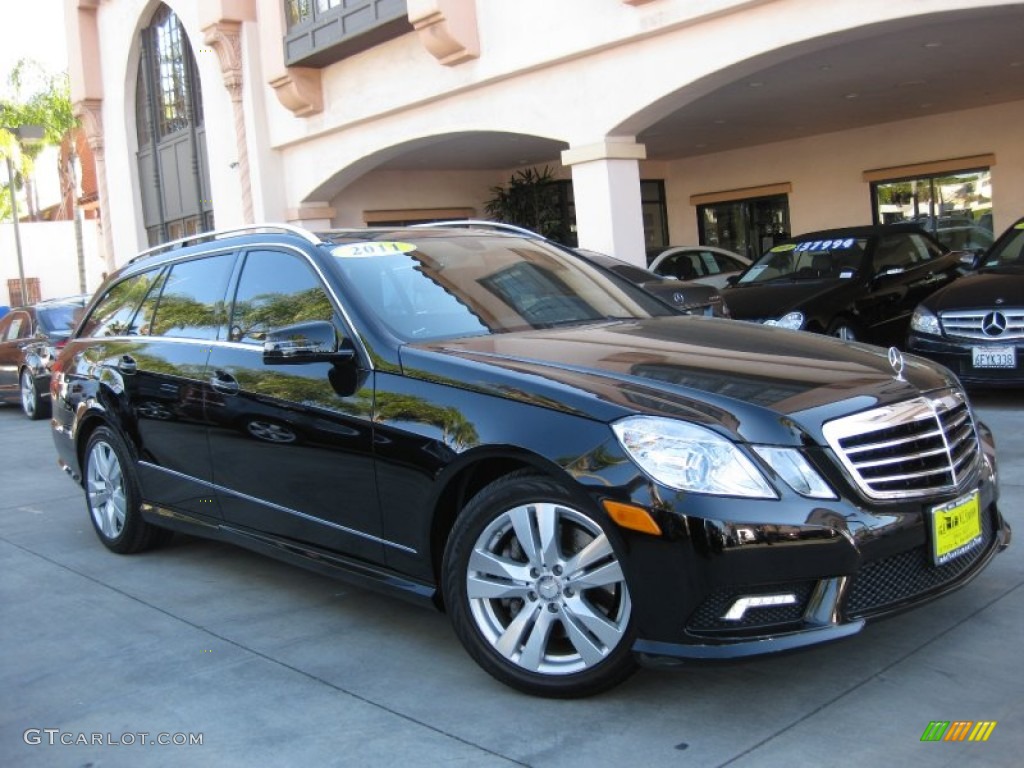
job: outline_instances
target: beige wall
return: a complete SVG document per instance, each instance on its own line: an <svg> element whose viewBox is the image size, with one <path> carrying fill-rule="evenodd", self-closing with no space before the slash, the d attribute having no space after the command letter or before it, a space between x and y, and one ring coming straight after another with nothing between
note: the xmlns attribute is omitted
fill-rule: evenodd
<svg viewBox="0 0 1024 768"><path fill-rule="evenodd" d="M56 222L22 222L19 226L25 278L35 277L40 279L41 298L46 299L74 295L80 293L76 239L73 221ZM96 220L84 220L83 225L83 248L85 256L87 290L92 293L102 281L105 265L100 254L98 229ZM0 286L0 304L10 305L7 280L19 278L18 272L13 223L0 224Z"/></svg>
<svg viewBox="0 0 1024 768"><path fill-rule="evenodd" d="M341 227L364 225L363 211L379 210L473 208L477 218L486 218L483 203L491 197L490 188L506 182L508 177L506 173L493 171L424 171L418 172L374 171L361 178L357 184L344 190L330 204L335 209L334 224Z"/></svg>
<svg viewBox="0 0 1024 768"><path fill-rule="evenodd" d="M861 176L866 170L994 153L996 162L992 169L995 230L999 233L1024 213L1024 132L1024 101L858 129L664 163L670 239L673 245L698 242L696 210L690 203L690 196L783 182L793 183L789 201L792 233L836 226L867 224L871 222L870 186ZM652 178L650 169L645 169L644 178Z"/></svg>

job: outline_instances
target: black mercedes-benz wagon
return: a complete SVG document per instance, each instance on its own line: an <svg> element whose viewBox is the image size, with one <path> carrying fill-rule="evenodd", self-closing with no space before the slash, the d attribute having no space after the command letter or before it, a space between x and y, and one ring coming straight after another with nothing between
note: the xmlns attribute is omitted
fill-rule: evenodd
<svg viewBox="0 0 1024 768"><path fill-rule="evenodd" d="M731 658L784 651L857 633L867 621L936 597L971 580L1011 538L998 508L997 464L991 436L949 370L897 351L704 316L682 316L620 276L539 238L475 229L420 229L311 232L282 225L199 236L146 251L107 280L52 369L53 428L60 464L81 485L98 538L115 553L133 553L158 545L174 530L220 539L441 607L471 656L493 676L521 690L548 696L586 696L622 681L639 662Z"/></svg>

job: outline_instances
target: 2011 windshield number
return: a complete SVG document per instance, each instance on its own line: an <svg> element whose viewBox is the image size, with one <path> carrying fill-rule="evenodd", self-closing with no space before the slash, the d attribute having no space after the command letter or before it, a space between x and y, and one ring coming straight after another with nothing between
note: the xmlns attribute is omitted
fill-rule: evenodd
<svg viewBox="0 0 1024 768"><path fill-rule="evenodd" d="M372 242L352 243L341 245L333 249L333 254L338 257L361 258L408 253L417 249L414 245L405 242L389 241L381 241L379 242Z"/></svg>

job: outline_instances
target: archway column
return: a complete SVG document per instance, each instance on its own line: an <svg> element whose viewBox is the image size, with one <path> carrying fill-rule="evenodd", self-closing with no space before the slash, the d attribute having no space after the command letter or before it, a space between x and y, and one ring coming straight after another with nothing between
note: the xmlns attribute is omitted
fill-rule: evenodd
<svg viewBox="0 0 1024 768"><path fill-rule="evenodd" d="M573 147L562 152L562 164L571 167L579 247L609 254L641 266L646 266L645 244L641 198L639 161L646 158L646 148L631 138L610 138L602 142Z"/></svg>

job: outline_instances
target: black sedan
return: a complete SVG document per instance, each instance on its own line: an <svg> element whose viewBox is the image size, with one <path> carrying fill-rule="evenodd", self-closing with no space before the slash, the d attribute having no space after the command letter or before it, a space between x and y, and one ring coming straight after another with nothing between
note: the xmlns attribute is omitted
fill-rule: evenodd
<svg viewBox="0 0 1024 768"><path fill-rule="evenodd" d="M919 302L960 276L973 254L950 251L917 226L892 225L842 228L808 233L776 245L742 273L734 283L721 292L733 318L786 328L812 331L852 340L884 345L902 345L912 313Z"/></svg>
<svg viewBox="0 0 1024 768"><path fill-rule="evenodd" d="M953 370L965 384L973 386L1024 386L1024 250L1024 218L1020 218L1003 234L986 254L978 271L931 295L916 308L907 339L907 349L942 363Z"/></svg>
<svg viewBox="0 0 1024 768"><path fill-rule="evenodd" d="M611 256L597 252L584 249L576 249L576 253L591 263L608 269L626 279L672 306L683 314L725 317L729 315L727 308L723 303L720 290L711 285L669 278Z"/></svg>
<svg viewBox="0 0 1024 768"><path fill-rule="evenodd" d="M0 319L0 400L20 404L26 416L33 420L45 417L49 412L49 394L50 366L56 355L56 350L67 340L86 301L86 297L72 297L42 302L32 306L15 308Z"/></svg>

